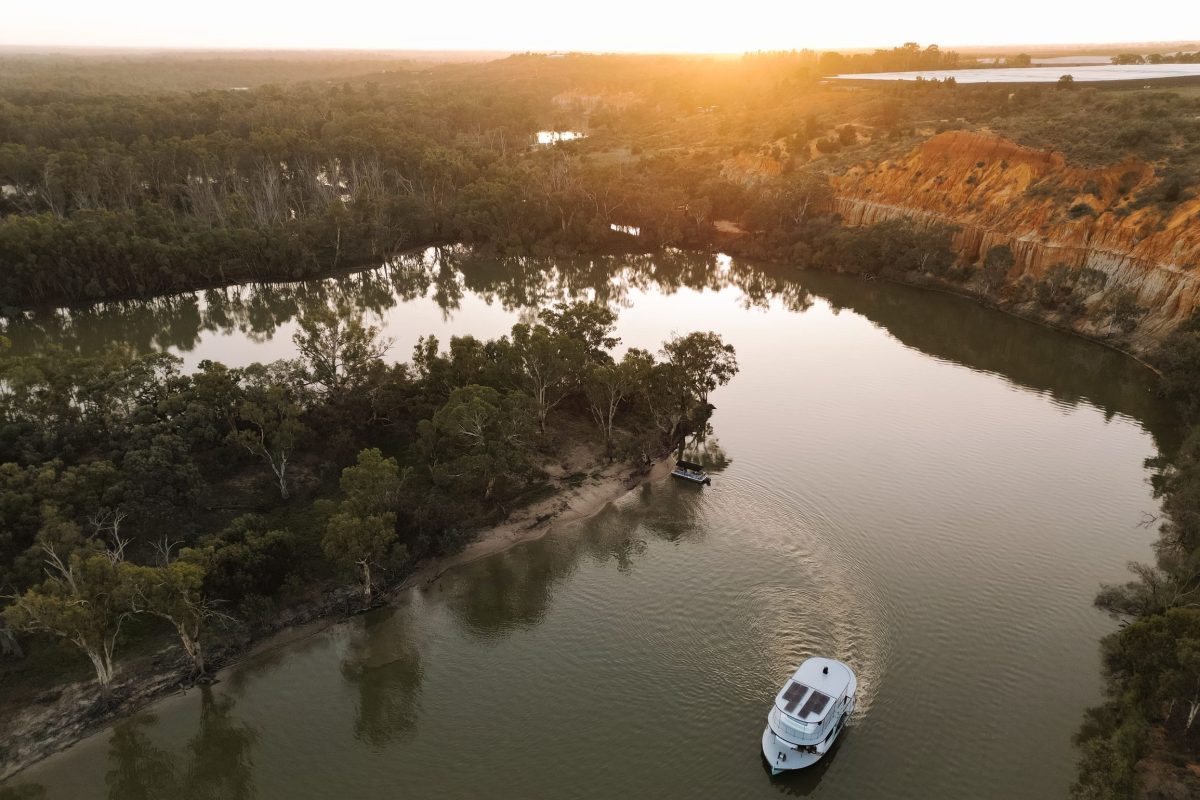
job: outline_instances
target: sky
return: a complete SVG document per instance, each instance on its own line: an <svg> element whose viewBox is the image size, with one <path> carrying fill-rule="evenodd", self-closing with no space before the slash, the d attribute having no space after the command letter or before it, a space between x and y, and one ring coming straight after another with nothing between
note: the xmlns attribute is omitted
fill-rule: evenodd
<svg viewBox="0 0 1200 800"><path fill-rule="evenodd" d="M596 51L611 52L734 52L800 48L833 49L894 46L907 41L955 46L1200 40L1200 3L1195 0L1088 0L1009 0L987 3L976 0L716 0L601 0L589 3L567 0L336 0L206 0L192 3L179 0L5 0L0 19L0 45L204 48L248 48L412 50Z"/></svg>

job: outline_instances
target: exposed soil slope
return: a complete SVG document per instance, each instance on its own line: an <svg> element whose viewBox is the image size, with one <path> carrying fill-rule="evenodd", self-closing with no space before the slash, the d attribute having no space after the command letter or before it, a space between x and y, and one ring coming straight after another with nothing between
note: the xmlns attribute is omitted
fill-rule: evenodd
<svg viewBox="0 0 1200 800"><path fill-rule="evenodd" d="M1011 285L1028 276L1036 282L1055 264L1098 269L1108 277L1103 289L1088 299L1088 308L1096 308L1115 292L1129 289L1145 312L1137 331L1142 339L1160 337L1189 316L1200 298L1200 196L1170 205L1138 204L1135 199L1158 182L1152 165L1132 160L1098 169L1070 165L1060 154L1028 148L987 133L952 131L931 138L900 159L864 164L832 178L836 209L848 225L865 225L900 216L930 223L948 223L959 227L955 242L965 260L978 262L991 246L1008 244L1017 260L1008 277ZM1075 325L1086 333L1087 319Z"/></svg>

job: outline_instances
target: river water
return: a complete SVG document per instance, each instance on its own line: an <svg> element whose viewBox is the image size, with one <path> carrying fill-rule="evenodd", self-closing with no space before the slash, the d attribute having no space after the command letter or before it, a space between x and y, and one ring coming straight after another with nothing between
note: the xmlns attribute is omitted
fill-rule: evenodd
<svg viewBox="0 0 1200 800"><path fill-rule="evenodd" d="M398 358L424 333L496 336L536 306L565 296L598 298L619 308L623 344L653 348L673 331L715 329L737 348L742 373L714 395L713 430L695 454L713 466L713 485L702 489L665 480L644 486L585 521L561 527L545 538L460 568L390 608L342 624L228 670L216 686L176 696L35 766L11 783L42 785L48 798L607 798L611 797L1060 798L1075 773L1071 736L1100 694L1098 639L1115 625L1090 605L1100 581L1123 580L1126 561L1149 558L1152 533L1137 523L1156 508L1142 461L1171 446L1172 417L1151 394L1151 377L1136 363L1102 347L985 309L959 298L845 276L761 269L725 258L682 255L569 262L489 261L453 250L411 258L369 273L302 285L236 289L11 320L6 331L18 352L52 344L83 351L114 340L177 351L189 365L210 357L237 364L290 355L295 312L310 303L350 297L395 338ZM771 778L759 754L760 736L773 695L798 662L815 653L844 659L858 672L861 700L852 724L829 758L802 774Z"/></svg>

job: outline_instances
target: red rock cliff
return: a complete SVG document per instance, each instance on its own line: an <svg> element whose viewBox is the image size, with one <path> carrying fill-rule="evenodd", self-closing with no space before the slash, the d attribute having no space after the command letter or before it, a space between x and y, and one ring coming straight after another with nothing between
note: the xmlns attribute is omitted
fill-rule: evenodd
<svg viewBox="0 0 1200 800"><path fill-rule="evenodd" d="M899 160L863 165L833 179L836 208L848 225L865 225L900 216L931 224L941 222L958 226L956 244L965 260L979 261L991 246L1008 244L1017 258L1008 280L1015 282L1028 275L1037 281L1054 264L1099 269L1108 276L1103 290L1087 300L1093 308L1115 290L1130 289L1147 313L1138 328L1142 337L1160 337L1190 315L1200 299L1200 196L1180 203L1167 210L1151 205L1135 210L1130 204L1134 196L1157 181L1151 166L1134 160L1099 169L1069 165L1060 154L1023 147L1007 139L980 133L956 131L936 135Z"/></svg>

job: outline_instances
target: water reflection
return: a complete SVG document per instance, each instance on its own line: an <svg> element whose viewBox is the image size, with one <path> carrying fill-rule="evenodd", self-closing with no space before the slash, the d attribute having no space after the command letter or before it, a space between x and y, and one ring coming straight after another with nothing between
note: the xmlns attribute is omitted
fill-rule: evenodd
<svg viewBox="0 0 1200 800"><path fill-rule="evenodd" d="M457 575L437 585L446 592L445 599L456 618L468 632L481 637L503 636L515 629L532 627L542 620L550 607L554 587L566 578L575 568L574 560L568 554L547 548L538 548L530 552L514 553L510 551L488 559L478 569L472 570L470 581L464 581Z"/></svg>
<svg viewBox="0 0 1200 800"><path fill-rule="evenodd" d="M1174 446L1177 426L1172 407L1153 396L1147 370L1123 354L1071 334L1048 334L1042 326L988 309L954 296L901 286L881 281L847 280L846 276L806 271L801 275L807 287L837 309L846 309L862 315L911 348L939 358L998 375L1015 384L1049 394L1058 403L1072 407L1085 400L1103 410L1107 418L1120 414L1142 420L1163 448Z"/></svg>
<svg viewBox="0 0 1200 800"><path fill-rule="evenodd" d="M700 431L690 436L683 442L679 457L701 465L708 473L718 473L728 468L732 460L721 446L719 441L713 434L713 428L710 422Z"/></svg>
<svg viewBox="0 0 1200 800"><path fill-rule="evenodd" d="M313 308L338 303L375 315L418 298L430 298L446 313L457 309L468 292L511 311L542 306L561 300L587 297L616 306L628 305L631 292L651 288L670 294L682 287L716 289L729 284L714 255L677 251L641 256L613 256L589 259L485 258L466 248L430 248L422 253L397 257L381 267L328 279L293 283L251 284L143 300L100 304L79 308L19 312L0 318L0 330L12 340L14 354L32 353L51 345L83 353L94 352L118 340L143 351L171 349L186 352L195 348L206 334L237 334L252 342L269 340L277 329ZM785 286L753 286L753 298L765 298L768 291L787 291Z"/></svg>
<svg viewBox="0 0 1200 800"><path fill-rule="evenodd" d="M354 729L356 739L376 748L400 740L415 729L420 713L420 691L423 674L421 658L409 628L410 619L395 608L387 608L366 617L362 624L349 627L346 653L341 665L342 677L357 690Z"/></svg>
<svg viewBox="0 0 1200 800"><path fill-rule="evenodd" d="M169 797L175 793L179 779L174 759L168 752L155 746L148 732L149 727L155 722L155 717L147 714L138 716L117 724L113 729L109 750L109 767L105 780L110 800L125 800L135 798Z"/></svg>
<svg viewBox="0 0 1200 800"><path fill-rule="evenodd" d="M237 336L249 343L262 343L311 308L339 303L376 316L420 297L436 303L445 316L457 309L468 294L509 311L523 312L562 300L586 298L625 309L639 293L675 294L679 290L737 289L743 308L765 308L774 303L799 314L808 310L819 295L837 310L848 309L871 320L904 343L934 356L1004 376L1013 383L1049 393L1055 400L1073 406L1085 398L1107 412L1145 420L1157 435L1172 430L1169 409L1149 395L1143 369L1122 355L1069 335L1048 335L1040 327L951 296L835 274L806 272L785 266L760 265L711 254L669 250L652 254L585 258L490 258L463 247L448 247L398 257L375 269L318 281L239 286L141 301L101 304L83 308L22 312L0 319L0 331L11 340L13 354L33 353L52 345L88 354L119 340L141 350L193 351L206 336Z"/></svg>
<svg viewBox="0 0 1200 800"><path fill-rule="evenodd" d="M426 592L434 601L446 605L463 631L480 638L504 637L519 629L532 628L543 620L553 604L555 590L576 572L584 558L598 564L613 562L621 572L631 571L637 559L646 553L645 535L672 542L700 534L695 523L700 498L697 493L674 491L643 484L625 503L610 505L584 521L572 523L559 535L489 557L466 570L451 571Z"/></svg>
<svg viewBox="0 0 1200 800"><path fill-rule="evenodd" d="M667 486L644 485L637 490L632 501L609 507L582 524L582 531L576 534L588 548L588 553L597 563L612 559L622 565L621 558L631 552L644 553L644 546L629 547L628 542L639 542L646 536L673 543L686 539L697 540L704 534L697 523L703 500L703 493L694 491L684 491L696 487L680 482L673 482Z"/></svg>
<svg viewBox="0 0 1200 800"><path fill-rule="evenodd" d="M105 777L109 800L152 800L158 798L175 798L179 800L244 800L255 797L253 750L258 738L256 732L233 714L234 700L228 695L217 695L209 686L200 689L200 715L196 734L188 741L183 759L156 745L148 730L156 721L152 715L142 714L121 722L114 727L110 741L108 770Z"/></svg>

